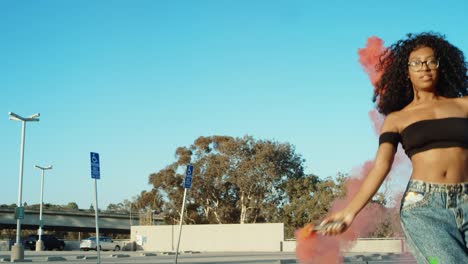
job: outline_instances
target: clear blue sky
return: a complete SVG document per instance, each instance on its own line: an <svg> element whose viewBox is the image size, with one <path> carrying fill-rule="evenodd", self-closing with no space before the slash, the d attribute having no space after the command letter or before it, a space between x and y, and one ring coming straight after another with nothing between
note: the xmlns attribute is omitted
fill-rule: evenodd
<svg viewBox="0 0 468 264"><path fill-rule="evenodd" d="M465 1L296 1L49 1L0 1L0 131L1 205L17 202L21 124L7 119L9 110L25 117L39 111L40 122L27 124L24 168L23 201L33 205L39 203L40 171L33 168L35 164L45 166L52 164L54 169L46 172L44 203L60 204L76 201L81 208L89 208L93 200L93 182L90 177L89 151L100 152L102 179L98 182L100 207L130 199L144 189L149 191L148 176L173 162L176 147L190 145L198 136L225 135L239 137L249 134L258 139L269 139L293 144L306 160L306 172L325 177L347 172L374 156L377 142L368 113L373 107L371 84L358 63L357 50L364 47L367 37L378 36L388 45L401 38L407 33L431 30L445 34L448 40L468 54L468 5Z"/></svg>

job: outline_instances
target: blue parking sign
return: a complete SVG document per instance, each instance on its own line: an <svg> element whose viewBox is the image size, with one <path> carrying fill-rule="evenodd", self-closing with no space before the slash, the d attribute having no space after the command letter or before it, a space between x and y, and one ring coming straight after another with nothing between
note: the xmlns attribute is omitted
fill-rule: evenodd
<svg viewBox="0 0 468 264"><path fill-rule="evenodd" d="M191 187L192 183L193 169L193 165L189 165L191 164L187 165L186 174L184 182L184 187L185 189L189 189Z"/></svg>
<svg viewBox="0 0 468 264"><path fill-rule="evenodd" d="M91 167L91 178L96 179L100 179L100 169L99 154L97 153L92 152L90 153Z"/></svg>

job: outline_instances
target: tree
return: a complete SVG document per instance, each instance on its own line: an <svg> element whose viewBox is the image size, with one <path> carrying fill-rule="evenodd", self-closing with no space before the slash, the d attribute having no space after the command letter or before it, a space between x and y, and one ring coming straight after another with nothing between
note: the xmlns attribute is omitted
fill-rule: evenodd
<svg viewBox="0 0 468 264"><path fill-rule="evenodd" d="M189 147L181 146L175 150L175 161L159 171L149 176L149 183L153 188L149 191L143 191L136 199L137 208L144 210L159 209L167 224L178 224L184 191L183 183L186 165L190 163L194 166L192 186L188 193L184 215L184 224L210 224L280 222L285 223L286 237L293 237L294 230L311 222L317 223L328 213L333 201L337 198L344 196L346 174L339 174L334 178L330 177L323 179L313 174L305 175L303 167L304 159L295 152L295 147L288 143L281 143L269 140L257 140L249 136L238 138L226 136L198 137ZM389 233L389 223L384 223L382 232ZM380 197L376 197L376 202L385 203Z"/></svg>
<svg viewBox="0 0 468 264"><path fill-rule="evenodd" d="M136 203L136 198L134 198L133 201L126 199L120 204L122 204L122 208L124 211L129 212L135 211L137 210Z"/></svg>
<svg viewBox="0 0 468 264"><path fill-rule="evenodd" d="M65 208L73 210L79 210L79 207L76 202L69 202L65 207Z"/></svg>
<svg viewBox="0 0 468 264"><path fill-rule="evenodd" d="M336 198L344 196L345 193L344 184L345 175L341 174L335 179L329 177L321 181L318 176L312 174L299 178L291 178L285 183L285 187L288 198L285 204L282 208L280 216L281 222L285 223L285 237L290 238L294 237L294 231L308 223L316 223L322 219L328 212L333 202Z"/></svg>
<svg viewBox="0 0 468 264"><path fill-rule="evenodd" d="M136 207L140 209L153 211L155 210L159 210L163 205L163 203L161 195L154 189L150 190L152 191L141 191L140 195L135 199L136 201Z"/></svg>
<svg viewBox="0 0 468 264"><path fill-rule="evenodd" d="M111 203L107 205L106 211L114 211L112 212L119 211L125 211L123 207L123 205L124 204L120 203L115 204Z"/></svg>
<svg viewBox="0 0 468 264"><path fill-rule="evenodd" d="M191 162L194 166L193 184L187 204L187 223L250 223L272 221L277 217L270 212L276 212L286 198L284 183L291 177L304 177L301 155L295 154L295 148L287 143L282 143L266 140L256 140L248 135L242 138L236 138L225 136L213 136L211 137L200 137L189 147L180 147L176 149L176 161L158 172L150 175L149 182L154 187L151 195L159 194L162 202L161 209L169 223L174 223L179 218L183 195L183 188L182 184L185 166Z"/></svg>

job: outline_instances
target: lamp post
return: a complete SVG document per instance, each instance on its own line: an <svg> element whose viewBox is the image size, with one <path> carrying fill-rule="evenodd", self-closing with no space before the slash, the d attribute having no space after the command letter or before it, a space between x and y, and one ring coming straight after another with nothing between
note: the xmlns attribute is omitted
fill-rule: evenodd
<svg viewBox="0 0 468 264"><path fill-rule="evenodd" d="M41 182L40 201L40 207L39 224L38 235L38 239L36 242L36 251L42 251L43 245L42 237L43 229L42 230L43 225L42 214L43 200L43 196L44 176L44 171L52 169L52 165L51 165L47 167L43 167L36 165L34 166L42 171L41 178Z"/></svg>
<svg viewBox="0 0 468 264"><path fill-rule="evenodd" d="M20 156L19 177L19 181L18 198L16 211L15 215L17 219L17 228L16 243L12 246L11 253L11 261L20 260L24 260L24 249L22 245L20 240L21 230L21 221L24 217L24 209L22 206L22 194L23 172L24 149L25 141L25 134L26 122L35 121L39 121L39 113L34 114L26 118L20 116L12 112L9 112L9 120L22 121L22 126L21 147Z"/></svg>

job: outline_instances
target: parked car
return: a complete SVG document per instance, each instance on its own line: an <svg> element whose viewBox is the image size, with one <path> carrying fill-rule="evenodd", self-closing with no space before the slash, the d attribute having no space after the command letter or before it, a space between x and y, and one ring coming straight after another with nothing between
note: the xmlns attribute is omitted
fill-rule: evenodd
<svg viewBox="0 0 468 264"><path fill-rule="evenodd" d="M109 250L118 251L120 250L120 246L110 238L105 236L101 236L99 237L100 249L103 250ZM80 243L80 250L85 250L83 251L92 250L97 250L96 237L90 237L86 239L83 239Z"/></svg>
<svg viewBox="0 0 468 264"><path fill-rule="evenodd" d="M41 240L43 241L43 245L45 250L55 250L53 249L60 250L64 250L65 246L65 242L63 240L59 240L56 236L52 235L45 234L41 236ZM30 250L35 250L36 246L36 242L38 239L38 235L30 235L23 241L23 245L27 248L32 249Z"/></svg>

